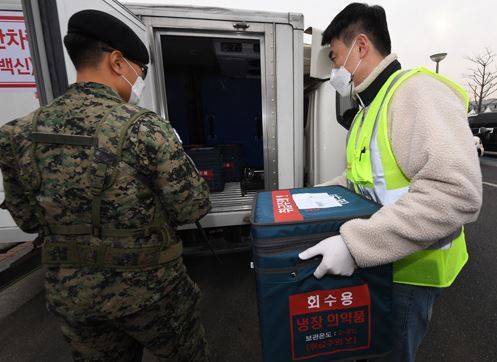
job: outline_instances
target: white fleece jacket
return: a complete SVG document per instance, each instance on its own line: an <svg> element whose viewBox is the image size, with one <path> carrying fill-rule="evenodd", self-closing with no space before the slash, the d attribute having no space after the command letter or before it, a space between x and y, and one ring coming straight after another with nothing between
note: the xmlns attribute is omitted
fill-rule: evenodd
<svg viewBox="0 0 497 362"><path fill-rule="evenodd" d="M482 182L479 162L467 120L467 114L460 96L446 85L430 76L419 74L408 79L398 88L391 101L388 109L389 135L395 157L404 174L411 179L410 191L395 203L383 207L369 219L356 219L343 224L340 230L342 236L356 262L359 267L370 267L396 261L415 252L426 248L438 240L454 232L462 225L476 220L482 203ZM392 54L381 62L365 81L356 88L359 93L367 87L396 56ZM347 184L343 175L332 180L333 184ZM475 240L468 240L469 244Z"/></svg>

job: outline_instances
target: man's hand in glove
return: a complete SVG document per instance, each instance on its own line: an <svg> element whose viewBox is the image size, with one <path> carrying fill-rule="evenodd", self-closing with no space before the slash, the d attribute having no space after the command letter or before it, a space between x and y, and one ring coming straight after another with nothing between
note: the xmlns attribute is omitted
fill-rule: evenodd
<svg viewBox="0 0 497 362"><path fill-rule="evenodd" d="M348 276L352 275L356 266L354 261L345 243L340 235L336 235L323 240L314 246L307 249L299 254L299 258L303 260L308 260L318 255L322 255L322 260L314 272L314 276L319 279L328 273L337 275Z"/></svg>

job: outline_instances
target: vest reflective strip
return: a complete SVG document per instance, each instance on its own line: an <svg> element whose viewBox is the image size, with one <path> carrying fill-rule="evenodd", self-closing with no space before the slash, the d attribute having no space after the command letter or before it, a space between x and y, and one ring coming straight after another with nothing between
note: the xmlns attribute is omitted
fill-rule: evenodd
<svg viewBox="0 0 497 362"><path fill-rule="evenodd" d="M395 202L406 193L408 192L410 186L406 186L395 189L387 189L384 170L381 158L380 150L378 144L378 127L383 108L387 97L384 96L377 112L373 129L373 133L370 142L370 156L372 168L374 188L370 188L366 186L360 186L361 194L367 193L371 199L383 205L387 205ZM391 82L386 90L385 95L388 95L393 87L403 75L410 71L400 71Z"/></svg>
<svg viewBox="0 0 497 362"><path fill-rule="evenodd" d="M378 202L383 205L387 205L395 202L408 192L410 186L406 186L394 189L388 189L385 177L385 174L378 142L378 127L383 108L387 97L384 97L377 113L370 146L375 194L379 198ZM407 71L403 71L398 74L390 84L385 94L388 95L392 88Z"/></svg>

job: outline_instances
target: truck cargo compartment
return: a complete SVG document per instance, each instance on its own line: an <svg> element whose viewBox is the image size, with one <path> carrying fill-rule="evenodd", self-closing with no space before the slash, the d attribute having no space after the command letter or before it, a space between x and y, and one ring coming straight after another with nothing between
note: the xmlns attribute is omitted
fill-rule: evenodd
<svg viewBox="0 0 497 362"><path fill-rule="evenodd" d="M211 185L211 200L213 204L212 213L232 211L249 210L252 202L253 192L249 192L243 195L239 185L245 168L264 171L264 163L260 55L260 42L256 39L224 38L203 36L161 35L161 41L167 104L167 117L179 135L186 150L218 149L222 157L223 176L203 170L203 174ZM215 174L216 183L212 181Z"/></svg>

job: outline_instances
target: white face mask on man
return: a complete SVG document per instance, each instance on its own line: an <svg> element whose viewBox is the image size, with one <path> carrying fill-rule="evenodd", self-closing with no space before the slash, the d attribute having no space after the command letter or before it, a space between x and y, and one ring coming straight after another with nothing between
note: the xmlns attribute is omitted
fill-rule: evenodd
<svg viewBox="0 0 497 362"><path fill-rule="evenodd" d="M346 63L356 42L355 39L347 55L343 65L339 68L332 68L330 78L330 83L342 97L350 96L352 92L353 83L352 82L353 76L363 59L360 59L354 70L351 74L345 67Z"/></svg>
<svg viewBox="0 0 497 362"><path fill-rule="evenodd" d="M139 103L142 94L145 87L145 83L142 77L138 75L138 74L128 61L124 58L123 58L135 73L137 76L137 78L133 85L127 78L122 75L121 75L126 82L131 86L131 92L130 97L128 101L128 103L136 105Z"/></svg>

